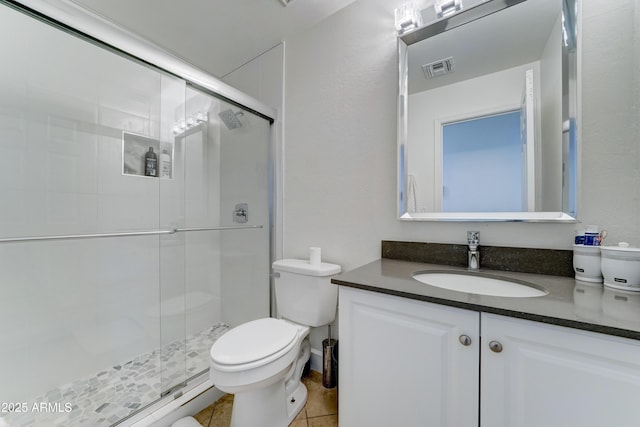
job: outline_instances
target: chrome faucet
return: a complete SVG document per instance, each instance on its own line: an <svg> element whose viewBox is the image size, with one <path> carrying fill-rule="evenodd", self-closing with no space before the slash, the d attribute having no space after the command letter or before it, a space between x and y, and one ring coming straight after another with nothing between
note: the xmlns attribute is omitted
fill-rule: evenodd
<svg viewBox="0 0 640 427"><path fill-rule="evenodd" d="M469 250L468 251L468 269L472 270L476 270L480 268L480 253L478 248L479 242L479 231L467 231L467 237Z"/></svg>

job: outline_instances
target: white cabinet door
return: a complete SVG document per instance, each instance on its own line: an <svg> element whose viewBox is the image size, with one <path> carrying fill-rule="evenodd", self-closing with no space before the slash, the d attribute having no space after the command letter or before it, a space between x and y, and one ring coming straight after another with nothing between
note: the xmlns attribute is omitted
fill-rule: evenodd
<svg viewBox="0 0 640 427"><path fill-rule="evenodd" d="M481 360L481 426L486 427L565 427L640 426L638 407L640 403L640 342L606 335L483 313L481 317L482 331ZM489 343L493 341L501 343L502 352L491 351Z"/></svg>
<svg viewBox="0 0 640 427"><path fill-rule="evenodd" d="M339 425L347 427L437 427L478 426L479 326L479 313L435 304L354 289L341 287L339 294L339 320L340 353L339 360ZM471 343L465 347L458 339L462 334L470 337Z"/></svg>

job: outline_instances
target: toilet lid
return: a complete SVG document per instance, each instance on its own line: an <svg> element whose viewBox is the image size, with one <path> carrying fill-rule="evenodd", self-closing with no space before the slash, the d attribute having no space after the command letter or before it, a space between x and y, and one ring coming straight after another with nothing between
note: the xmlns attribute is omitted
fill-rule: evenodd
<svg viewBox="0 0 640 427"><path fill-rule="evenodd" d="M216 340L211 349L211 357L216 363L230 365L250 363L270 356L282 350L294 341L297 335L297 328L283 320L271 318L263 318L246 323L232 329Z"/></svg>

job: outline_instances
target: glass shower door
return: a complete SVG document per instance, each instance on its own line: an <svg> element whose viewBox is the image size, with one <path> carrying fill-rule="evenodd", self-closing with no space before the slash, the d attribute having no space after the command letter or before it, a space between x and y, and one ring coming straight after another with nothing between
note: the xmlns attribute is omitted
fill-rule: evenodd
<svg viewBox="0 0 640 427"><path fill-rule="evenodd" d="M171 180L161 179L161 223L178 231L172 236L163 236L161 245L162 351L163 368L162 387L164 393L180 389L186 382L193 384L206 380L209 366L209 350L214 341L231 327L249 320L269 315L269 169L270 125L268 121L198 90L187 86L184 106L173 127L173 174ZM246 216L237 215L244 208Z"/></svg>
<svg viewBox="0 0 640 427"><path fill-rule="evenodd" d="M0 402L20 402L0 415L10 425L63 426L109 426L160 399L161 358L160 287L161 261L158 250L162 232L159 215L160 179L145 176L144 155L154 141L162 141L162 114L167 103L162 99L168 78L183 104L185 83L75 37L0 4L0 48L7 63L0 70L0 197L3 201L0 216L0 324L3 340L0 350Z"/></svg>
<svg viewBox="0 0 640 427"><path fill-rule="evenodd" d="M22 13L0 2L0 48L8 66L0 67L0 277L0 330L4 336L0 351L0 402L19 402L0 417L11 425L111 426L122 421L188 383L205 380L211 344L230 327L269 314L269 149L271 128L268 120L188 86L186 82L103 48ZM146 168L151 150L155 156L155 173Z"/></svg>

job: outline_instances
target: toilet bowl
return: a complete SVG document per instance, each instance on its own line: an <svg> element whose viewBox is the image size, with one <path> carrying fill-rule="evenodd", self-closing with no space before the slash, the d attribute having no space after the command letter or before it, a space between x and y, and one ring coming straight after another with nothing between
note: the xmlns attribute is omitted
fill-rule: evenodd
<svg viewBox="0 0 640 427"><path fill-rule="evenodd" d="M330 284L330 277L340 272L340 267L334 264L320 263L314 266L305 260L283 260L274 262L276 299L282 319L262 318L245 323L230 330L215 342L210 351L210 378L220 391L235 394L230 427L286 427L291 423L306 403L307 391L301 380L302 371L310 356L309 332L311 327L326 325L334 320L337 303L337 287Z"/></svg>
<svg viewBox="0 0 640 427"><path fill-rule="evenodd" d="M210 375L218 389L226 393L235 394L231 423L231 427L246 427L271 425L276 426L289 424L305 404L307 395L306 390L300 381L301 371L309 357L309 346L307 338L309 327L294 324L285 320L270 318L264 318L243 324L222 336L211 349ZM269 424L265 424L266 420L270 420Z"/></svg>
<svg viewBox="0 0 640 427"><path fill-rule="evenodd" d="M216 379L215 385L220 389L228 393L235 393L268 386L277 381L286 375L299 355L302 340L309 334L309 328L302 326L298 327L284 320L269 318L263 318L246 323L230 331L218 339L211 350L211 363L210 367Z"/></svg>

